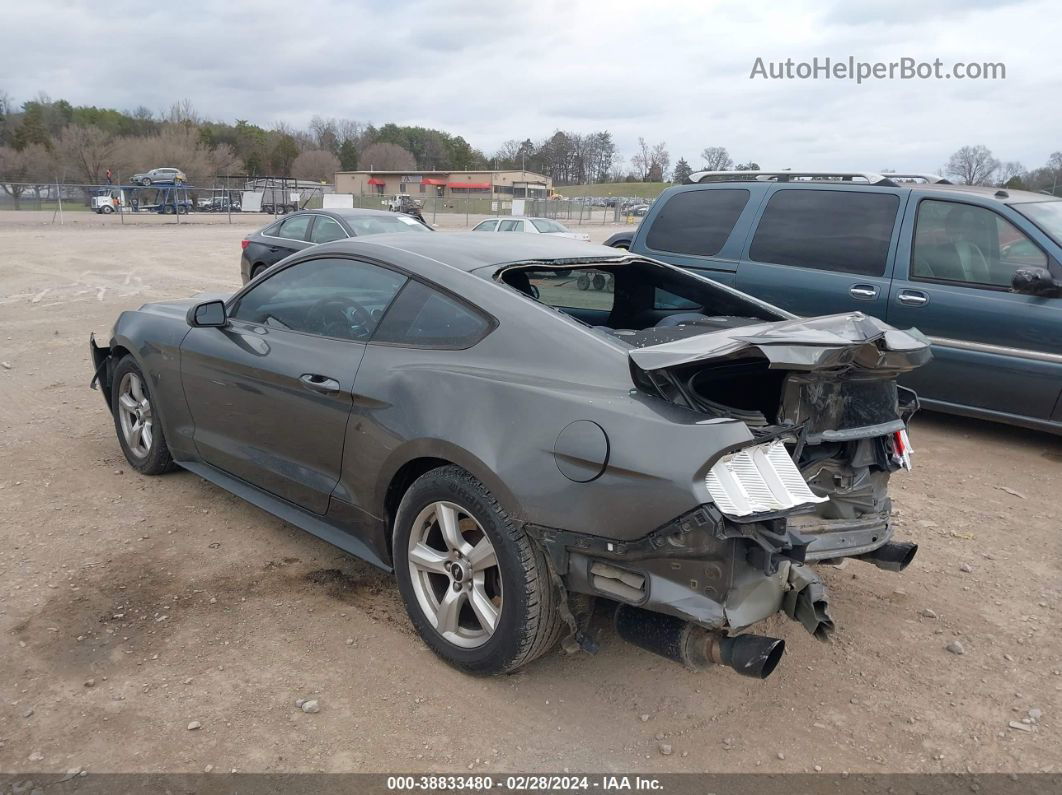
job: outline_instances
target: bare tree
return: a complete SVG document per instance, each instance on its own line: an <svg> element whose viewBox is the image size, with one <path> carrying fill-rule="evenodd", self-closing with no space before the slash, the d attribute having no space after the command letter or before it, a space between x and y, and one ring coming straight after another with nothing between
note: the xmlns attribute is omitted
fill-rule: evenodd
<svg viewBox="0 0 1062 795"><path fill-rule="evenodd" d="M1000 163L993 156L990 150L982 144L974 146L964 146L951 155L943 170L945 175L953 178L962 183L972 185L985 185L990 183L994 175L1000 168Z"/></svg>
<svg viewBox="0 0 1062 795"><path fill-rule="evenodd" d="M96 127L70 125L63 130L56 142L55 148L63 165L79 178L90 184L98 184L101 180L103 173L109 168L116 172L121 171L127 164L124 152L120 160L118 156L118 140L112 135Z"/></svg>
<svg viewBox="0 0 1062 795"><path fill-rule="evenodd" d="M1022 176L1027 172L1024 167L1019 161L1007 161L1001 163L995 176L995 181L1001 186L1006 186L1014 180L1021 181Z"/></svg>
<svg viewBox="0 0 1062 795"><path fill-rule="evenodd" d="M631 158L631 166L641 181L645 181L652 164L651 155L651 149L643 137L638 138L639 151Z"/></svg>
<svg viewBox="0 0 1062 795"><path fill-rule="evenodd" d="M331 182L334 178L335 173L340 170L340 159L329 151L319 149L303 151L294 159L292 166L292 175L297 178L315 180L325 182Z"/></svg>
<svg viewBox="0 0 1062 795"><path fill-rule="evenodd" d="M52 183L55 177L54 168L54 155L41 144L30 144L20 150L0 145L0 188L13 197L15 209L19 208L20 198L32 186L38 194L41 186Z"/></svg>
<svg viewBox="0 0 1062 795"><path fill-rule="evenodd" d="M407 150L395 144L387 143L374 143L364 148L359 156L359 162L362 167L369 170L388 171L412 171L416 169L415 157Z"/></svg>
<svg viewBox="0 0 1062 795"><path fill-rule="evenodd" d="M704 164L703 169L711 171L724 171L732 169L733 165L733 161L725 147L711 146L702 150L701 157Z"/></svg>
<svg viewBox="0 0 1062 795"><path fill-rule="evenodd" d="M659 182L666 181L670 172L670 155L665 142L660 142L652 148L650 155L651 161L649 181Z"/></svg>

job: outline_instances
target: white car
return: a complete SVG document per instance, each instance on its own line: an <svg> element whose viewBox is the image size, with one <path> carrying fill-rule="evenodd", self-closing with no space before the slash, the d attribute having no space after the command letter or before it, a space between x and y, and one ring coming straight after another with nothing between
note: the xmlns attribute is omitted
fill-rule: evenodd
<svg viewBox="0 0 1062 795"><path fill-rule="evenodd" d="M495 217L483 221L475 226L472 231L479 232L519 232L543 234L589 242L590 238L589 234L573 232L555 220L537 217Z"/></svg>

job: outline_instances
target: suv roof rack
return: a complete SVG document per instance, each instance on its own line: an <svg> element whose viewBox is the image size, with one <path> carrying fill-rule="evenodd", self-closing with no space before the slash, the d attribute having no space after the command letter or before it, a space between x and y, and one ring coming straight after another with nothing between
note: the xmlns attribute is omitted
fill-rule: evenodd
<svg viewBox="0 0 1062 795"><path fill-rule="evenodd" d="M713 181L725 182L734 181L768 181L787 182L795 180L808 181L832 181L853 182L858 181L873 185L897 187L898 183L893 180L910 181L919 179L931 184L951 184L939 175L907 173L903 174L895 173L883 174L872 172L860 172L848 171L840 172L818 171L769 171L755 170L753 171L701 171L692 173L687 180L691 184Z"/></svg>

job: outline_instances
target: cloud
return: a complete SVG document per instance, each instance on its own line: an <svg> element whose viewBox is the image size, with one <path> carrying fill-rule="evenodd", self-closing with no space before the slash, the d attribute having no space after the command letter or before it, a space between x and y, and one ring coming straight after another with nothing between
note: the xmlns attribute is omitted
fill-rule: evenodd
<svg viewBox="0 0 1062 795"><path fill-rule="evenodd" d="M736 160L755 160L766 167L935 169L960 145L984 142L1000 158L1037 166L1058 148L1060 73L1053 63L1060 12L1053 0L869 0L865 2L758 4L680 0L659 5L625 0L607 3L542 0L528 4L486 4L472 0L412 0L400 3L340 0L157 4L116 0L105 5L41 0L7 6L0 46L0 88L22 101L42 91L78 104L162 110L186 97L208 118L305 125L313 115L441 127L489 153L507 139L544 138L558 128L587 132L608 128L624 153L632 155L638 137L667 142L673 161L684 155L695 167L702 147L725 145ZM1008 77L1003 81L909 80L870 81L749 79L756 57L776 61L852 57L863 61L930 60L1004 62Z"/></svg>

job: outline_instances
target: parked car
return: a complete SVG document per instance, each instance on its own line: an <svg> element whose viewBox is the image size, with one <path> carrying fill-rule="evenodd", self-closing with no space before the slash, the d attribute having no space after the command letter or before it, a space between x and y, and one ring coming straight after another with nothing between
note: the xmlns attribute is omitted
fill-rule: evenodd
<svg viewBox="0 0 1062 795"><path fill-rule="evenodd" d="M153 184L181 184L187 182L186 175L179 169L170 167L154 168L144 173L135 174L132 178L132 184L138 184L144 186L149 186Z"/></svg>
<svg viewBox="0 0 1062 795"><path fill-rule="evenodd" d="M615 235L606 243L682 266L804 316L857 310L899 326L916 326L933 341L934 361L928 366L902 376L901 382L915 389L925 407L1062 434L1062 199L1018 190L952 185L935 176L742 172L692 175L690 184L671 188L662 195L636 231Z"/></svg>
<svg viewBox="0 0 1062 795"><path fill-rule="evenodd" d="M403 232L420 232L431 231L429 227L409 215L366 209L303 210L289 215L243 238L240 265L242 280L246 283L280 260L313 245L359 236Z"/></svg>
<svg viewBox="0 0 1062 795"><path fill-rule="evenodd" d="M782 656L784 641L740 632L781 611L822 639L833 629L826 591L811 563L852 556L893 571L908 565L917 547L894 540L888 485L891 474L910 465L906 426L916 399L894 379L928 359L929 343L856 311L806 321L680 268L549 235L377 234L305 248L236 292L145 305L122 313L102 345L90 341L94 370L127 461L140 474L157 475L179 466L395 575L416 631L442 659L468 672L499 673L527 664L565 636L590 651L595 647L585 630L595 598L613 606L618 634L652 651L696 668L719 662L751 677L767 677ZM573 285L575 273L606 274L618 286L614 292L581 292Z"/></svg>
<svg viewBox="0 0 1062 795"><path fill-rule="evenodd" d="M562 224L552 219L535 217L495 217L484 220L472 228L474 232L517 232L541 234L587 242L591 239L588 234L573 232L568 229Z"/></svg>

